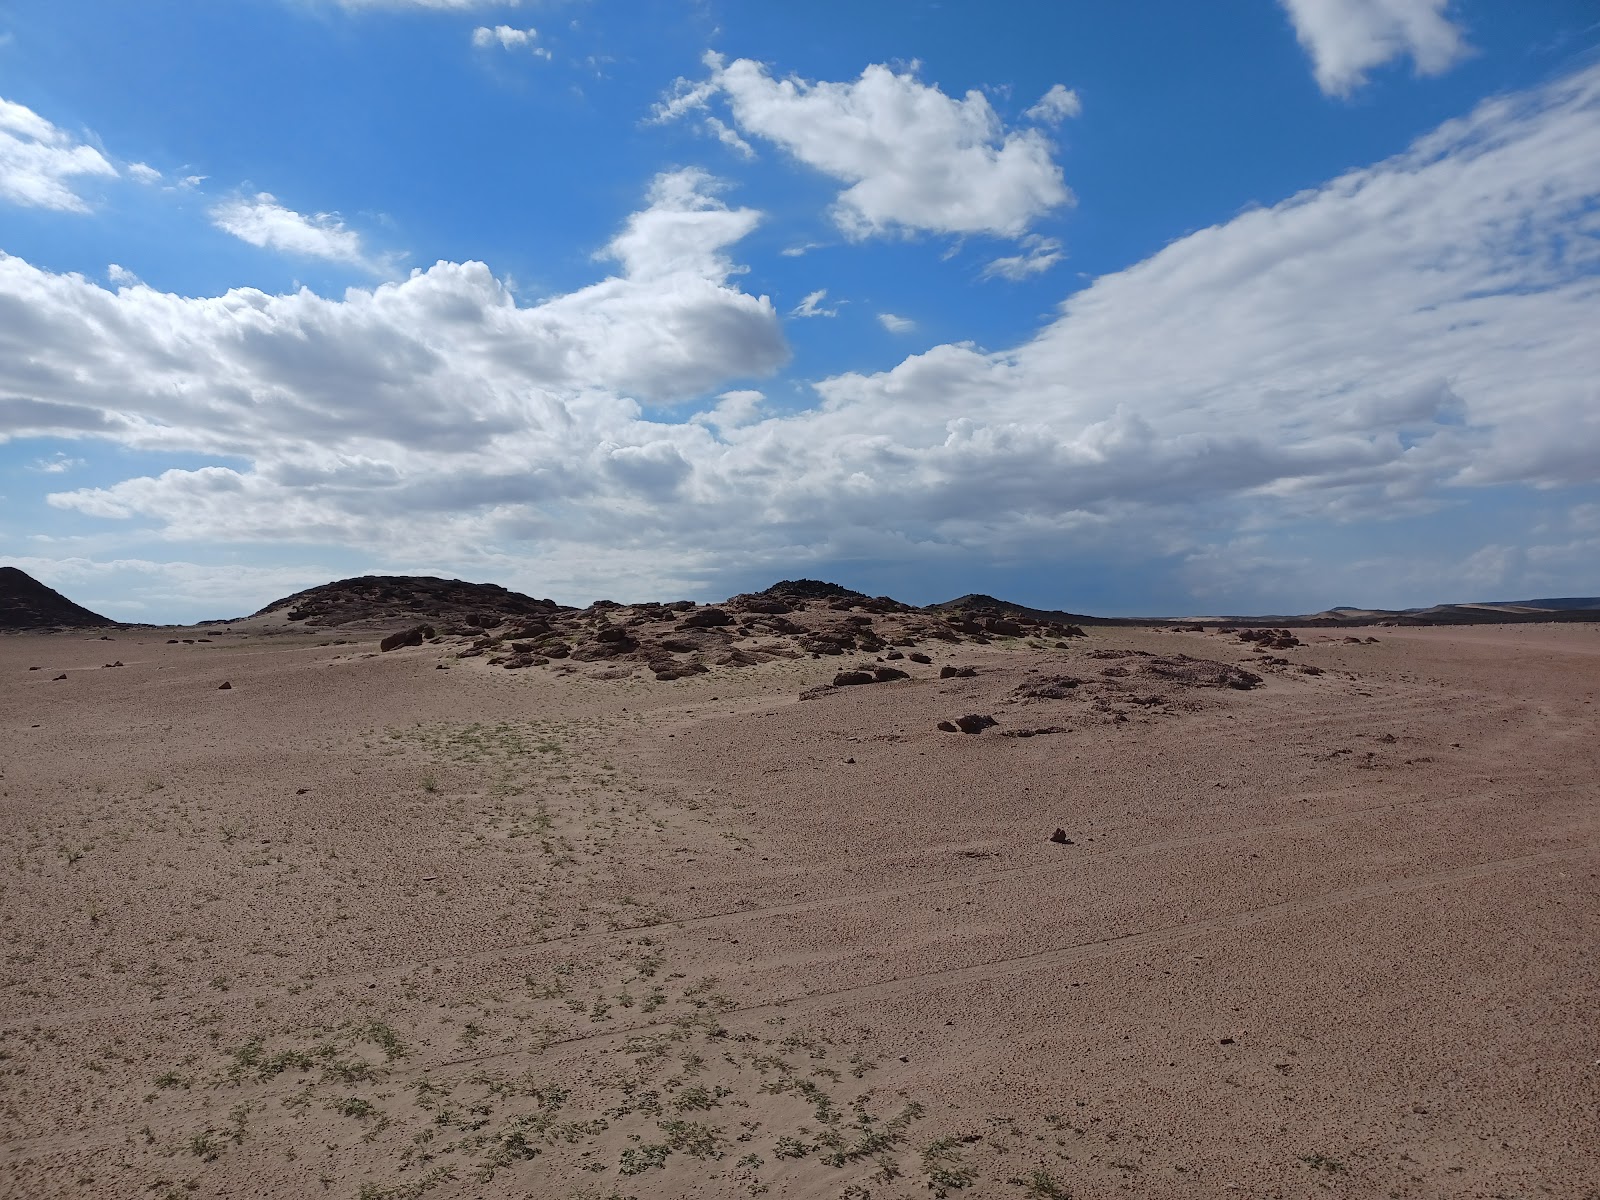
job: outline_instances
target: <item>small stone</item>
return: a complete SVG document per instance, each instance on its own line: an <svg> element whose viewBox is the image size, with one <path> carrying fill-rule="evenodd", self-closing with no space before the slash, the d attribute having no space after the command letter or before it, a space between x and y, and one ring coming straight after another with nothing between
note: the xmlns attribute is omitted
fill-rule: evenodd
<svg viewBox="0 0 1600 1200"><path fill-rule="evenodd" d="M218 690L232 690L232 685L230 681L225 681L218 685Z"/></svg>
<svg viewBox="0 0 1600 1200"><path fill-rule="evenodd" d="M999 723L991 716L980 714L966 714L956 719L956 725L961 732L969 734L977 734L988 728L995 726Z"/></svg>
<svg viewBox="0 0 1600 1200"><path fill-rule="evenodd" d="M59 681L67 679L67 675L64 673L54 677L53 681Z"/></svg>
<svg viewBox="0 0 1600 1200"><path fill-rule="evenodd" d="M950 733L954 733L959 732L958 728L953 722L946 720L941 720L936 726L939 730Z"/></svg>
<svg viewBox="0 0 1600 1200"><path fill-rule="evenodd" d="M906 656L910 661L924 665L930 665L932 660L928 655L920 652L913 652Z"/></svg>
<svg viewBox="0 0 1600 1200"><path fill-rule="evenodd" d="M1050 837L1049 840L1053 843L1058 844L1069 845L1076 844L1067 835L1065 830L1058 827Z"/></svg>

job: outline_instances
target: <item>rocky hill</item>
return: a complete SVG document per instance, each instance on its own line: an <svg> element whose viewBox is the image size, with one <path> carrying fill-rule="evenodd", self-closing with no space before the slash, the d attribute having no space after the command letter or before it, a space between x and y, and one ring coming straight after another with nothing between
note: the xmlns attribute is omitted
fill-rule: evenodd
<svg viewBox="0 0 1600 1200"><path fill-rule="evenodd" d="M930 642L981 644L1004 638L1030 638L1049 645L1082 632L1054 622L988 613L939 613L815 580L785 580L761 592L738 595L716 606L684 601L623 604L605 599L578 610L497 587L429 577L370 576L336 581L274 601L252 616L324 628L347 627L389 631L380 644L385 651L428 645L455 659L483 659L490 665L512 670L540 667L561 671L576 663L612 665L629 672L644 667L660 679L682 678L718 666L748 666L781 658L877 655L884 660L926 661L926 656L903 651Z"/></svg>
<svg viewBox="0 0 1600 1200"><path fill-rule="evenodd" d="M75 603L60 593L39 582L17 567L0 567L0 630L43 630L63 628L85 628L112 625L117 623Z"/></svg>
<svg viewBox="0 0 1600 1200"><path fill-rule="evenodd" d="M931 610L944 612L986 614L1065 624L1126 624L1134 622L1118 618L1101 618L1058 610L1039 609L1002 600L988 594L974 593L928 606Z"/></svg>
<svg viewBox="0 0 1600 1200"><path fill-rule="evenodd" d="M253 617L280 615L287 621L327 628L351 625L384 626L425 619L437 622L494 627L513 619L541 617L560 610L553 601L536 599L494 584L480 584L429 576L363 576L333 581L278 599L259 610Z"/></svg>

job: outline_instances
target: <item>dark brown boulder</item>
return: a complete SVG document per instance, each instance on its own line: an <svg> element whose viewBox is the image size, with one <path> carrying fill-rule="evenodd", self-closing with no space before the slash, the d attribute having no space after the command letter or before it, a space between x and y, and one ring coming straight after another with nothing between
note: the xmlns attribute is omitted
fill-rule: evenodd
<svg viewBox="0 0 1600 1200"><path fill-rule="evenodd" d="M650 665L658 681L670 681L708 672L708 668L703 664L696 662L688 662L678 663L668 661Z"/></svg>
<svg viewBox="0 0 1600 1200"><path fill-rule="evenodd" d="M878 682L872 672L858 670L838 672L833 680L833 686L839 687L869 684Z"/></svg>
<svg viewBox="0 0 1600 1200"><path fill-rule="evenodd" d="M421 645L424 640L436 636L432 625L418 625L408 629L396 632L387 636L380 641L380 651L387 652L399 648Z"/></svg>
<svg viewBox="0 0 1600 1200"><path fill-rule="evenodd" d="M682 629L693 628L708 628L728 625L734 623L734 619L726 610L715 607L709 607L694 612L682 620L678 627Z"/></svg>
<svg viewBox="0 0 1600 1200"><path fill-rule="evenodd" d="M977 734L988 728L996 726L998 722L991 716L980 714L967 714L956 719L955 724L961 732L969 734Z"/></svg>
<svg viewBox="0 0 1600 1200"><path fill-rule="evenodd" d="M873 669L873 674L877 682L885 682L910 678L908 673L900 669L887 666L878 666Z"/></svg>
<svg viewBox="0 0 1600 1200"><path fill-rule="evenodd" d="M958 667L947 664L940 668L940 678L945 679L963 677L976 677L977 671L971 666Z"/></svg>
<svg viewBox="0 0 1600 1200"><path fill-rule="evenodd" d="M924 665L931 665L931 658L926 654L919 652L913 652L906 656L910 661Z"/></svg>

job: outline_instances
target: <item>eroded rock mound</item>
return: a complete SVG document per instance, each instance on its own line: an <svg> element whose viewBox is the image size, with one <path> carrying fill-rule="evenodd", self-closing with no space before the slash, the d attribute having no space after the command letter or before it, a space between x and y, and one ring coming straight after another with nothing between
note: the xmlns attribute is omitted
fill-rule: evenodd
<svg viewBox="0 0 1600 1200"><path fill-rule="evenodd" d="M381 625L388 622L429 618L437 625L489 630L519 619L546 618L562 609L552 601L536 599L493 584L478 584L429 576L364 576L330 582L280 599L262 608L254 616L282 613L288 620L325 628L352 625Z"/></svg>

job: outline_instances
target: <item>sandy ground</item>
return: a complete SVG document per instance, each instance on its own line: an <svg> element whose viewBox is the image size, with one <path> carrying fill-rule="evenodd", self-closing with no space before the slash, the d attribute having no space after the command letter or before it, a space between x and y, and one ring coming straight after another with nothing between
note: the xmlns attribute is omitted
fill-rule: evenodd
<svg viewBox="0 0 1600 1200"><path fill-rule="evenodd" d="M1379 629L1375 645L1315 634L1255 691L1172 687L1108 702L1083 686L1050 700L1020 696L1052 676L1100 680L1123 648L1253 663L1251 648L1219 635L1098 631L1070 648L937 646L911 679L797 699L848 662L799 659L665 683L450 665L429 645L377 656L373 638L215 629L0 637L0 1195L20 1197L594 1197L1600 1196L1600 626ZM994 715L999 725L973 737L934 728L965 712ZM975 678L937 679L948 662L976 666Z"/></svg>

